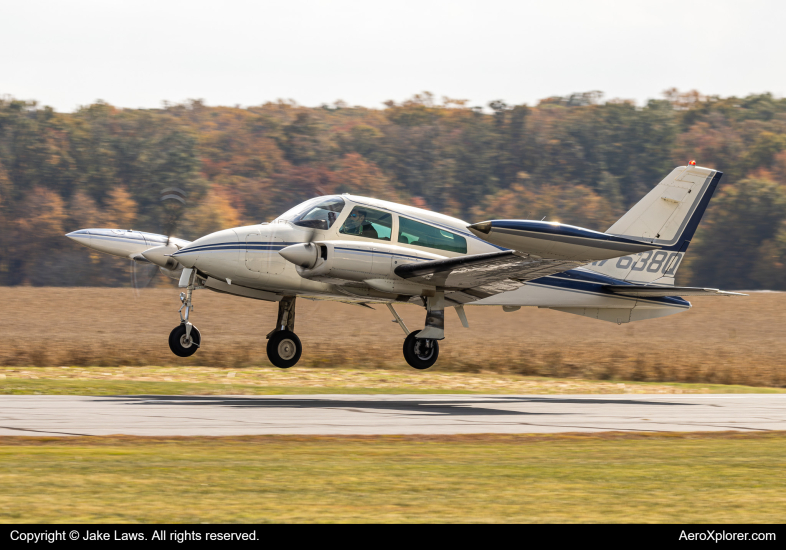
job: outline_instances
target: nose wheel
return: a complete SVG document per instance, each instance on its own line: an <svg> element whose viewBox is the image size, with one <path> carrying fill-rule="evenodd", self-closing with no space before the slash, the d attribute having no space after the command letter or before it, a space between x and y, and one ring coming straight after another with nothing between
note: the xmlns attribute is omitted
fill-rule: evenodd
<svg viewBox="0 0 786 550"><path fill-rule="evenodd" d="M302 345L299 339L295 333L288 330L280 330L271 334L268 340L266 349L268 357L272 364L280 368L289 368L295 365L299 360L302 353Z"/></svg>
<svg viewBox="0 0 786 550"><path fill-rule="evenodd" d="M439 353L438 340L425 338L421 339L415 337L421 331L412 331L406 338L404 342L403 349L405 359L409 365L418 370L424 370L430 368L437 361Z"/></svg>
<svg viewBox="0 0 786 550"><path fill-rule="evenodd" d="M191 324L190 331L184 322L172 330L169 337L169 347L174 354L180 357L188 357L194 354L199 348L201 341L201 336L199 330Z"/></svg>

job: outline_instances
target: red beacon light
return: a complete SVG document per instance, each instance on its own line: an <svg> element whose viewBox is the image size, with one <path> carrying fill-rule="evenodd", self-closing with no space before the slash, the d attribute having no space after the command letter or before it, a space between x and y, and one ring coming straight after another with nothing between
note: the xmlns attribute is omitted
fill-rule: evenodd
<svg viewBox="0 0 786 550"><path fill-rule="evenodd" d="M689 163L690 166L696 166L696 162L695 160L691 160Z"/></svg>

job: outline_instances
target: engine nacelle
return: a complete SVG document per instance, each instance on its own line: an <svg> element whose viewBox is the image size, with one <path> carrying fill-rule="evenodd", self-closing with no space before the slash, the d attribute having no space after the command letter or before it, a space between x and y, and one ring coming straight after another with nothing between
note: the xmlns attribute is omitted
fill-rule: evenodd
<svg viewBox="0 0 786 550"><path fill-rule="evenodd" d="M141 255L146 259L151 262L166 270L178 270L178 268L182 269L182 266L171 256L180 249L174 243L170 243L165 245L151 248L143 251Z"/></svg>
<svg viewBox="0 0 786 550"><path fill-rule="evenodd" d="M300 276L307 279L332 284L340 284L350 281L362 282L379 291L401 294L420 295L425 290L422 285L409 282L395 275L394 270L399 265L445 258L444 256L419 251L390 244L349 241L321 241L317 242L293 245L280 251L281 255L295 265Z"/></svg>
<svg viewBox="0 0 786 550"><path fill-rule="evenodd" d="M306 269L311 269L315 267L323 250L317 243L300 243L283 248L279 253L283 258L301 268Z"/></svg>

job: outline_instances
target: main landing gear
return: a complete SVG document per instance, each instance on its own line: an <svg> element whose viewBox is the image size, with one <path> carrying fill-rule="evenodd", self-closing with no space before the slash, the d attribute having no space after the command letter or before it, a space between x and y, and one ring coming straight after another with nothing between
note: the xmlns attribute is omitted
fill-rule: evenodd
<svg viewBox="0 0 786 550"><path fill-rule="evenodd" d="M196 276L196 272L194 271L189 282L186 292L179 295L182 303L179 311L181 323L170 332L169 339L169 347L174 354L180 357L188 357L192 355L199 349L201 342L201 336L199 331L189 320L190 313L193 309L192 298L192 293L195 288Z"/></svg>
<svg viewBox="0 0 786 550"><path fill-rule="evenodd" d="M276 328L267 335L268 342L266 349L269 360L274 365L280 368L290 368L298 362L302 353L302 345L300 340L294 332L296 296L284 296L279 303Z"/></svg>
<svg viewBox="0 0 786 550"><path fill-rule="evenodd" d="M438 289L433 296L425 297L427 313L425 326L423 330L410 332L391 304L387 304L389 309L407 336L403 345L403 351L404 357L408 364L417 370L425 370L434 365L439 355L439 346L438 341L444 339L444 291Z"/></svg>
<svg viewBox="0 0 786 550"><path fill-rule="evenodd" d="M439 347L437 339L418 338L417 336L421 331L413 331L406 337L403 347L403 351L405 359L409 365L418 370L424 370L433 366L437 359L439 354Z"/></svg>

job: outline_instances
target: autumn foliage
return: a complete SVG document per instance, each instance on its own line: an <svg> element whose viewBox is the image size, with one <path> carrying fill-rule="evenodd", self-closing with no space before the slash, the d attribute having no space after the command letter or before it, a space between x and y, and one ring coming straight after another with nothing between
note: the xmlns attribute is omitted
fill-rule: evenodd
<svg viewBox="0 0 786 550"><path fill-rule="evenodd" d="M726 98L669 90L662 99L640 106L620 100L603 101L599 92L544 99L537 106L508 105L498 100L483 108L425 93L402 103L388 102L383 110L348 106L342 102L309 109L287 101L246 108L210 107L196 101L148 110L119 109L102 102L71 113L59 113L30 101L0 99L0 284L91 286L128 284L128 262L88 251L61 237L65 232L86 227L121 227L163 233L167 219L160 200L162 190L175 187L186 192L187 205L174 235L191 239L222 228L270 220L288 208L315 195L347 192L412 204L474 221L495 218L544 218L603 231L674 167L696 158L697 163L726 173L679 276L681 283L731 288L786 288L786 101L767 94Z"/></svg>

